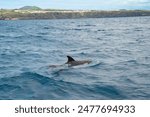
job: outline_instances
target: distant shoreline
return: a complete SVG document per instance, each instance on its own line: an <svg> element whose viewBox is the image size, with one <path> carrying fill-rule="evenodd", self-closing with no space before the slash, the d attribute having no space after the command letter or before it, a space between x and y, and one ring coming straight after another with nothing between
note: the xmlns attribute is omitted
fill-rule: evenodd
<svg viewBox="0 0 150 117"><path fill-rule="evenodd" d="M111 11L93 10L22 10L18 9L10 10L1 9L0 12L0 20L30 20L47 19L69 19L86 18L103 18L120 17L128 17L145 16L150 16L150 10L123 10Z"/></svg>

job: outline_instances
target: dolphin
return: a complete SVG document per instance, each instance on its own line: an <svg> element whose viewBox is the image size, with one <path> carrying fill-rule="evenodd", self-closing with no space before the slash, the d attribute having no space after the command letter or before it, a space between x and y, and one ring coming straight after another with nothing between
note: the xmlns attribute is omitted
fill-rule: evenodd
<svg viewBox="0 0 150 117"><path fill-rule="evenodd" d="M72 56L67 56L68 60L65 64L68 64L70 66L75 66L79 65L88 64L92 62L93 61L87 60L76 60L71 57Z"/></svg>
<svg viewBox="0 0 150 117"><path fill-rule="evenodd" d="M64 65L73 66L81 65L86 64L88 64L92 62L93 61L87 60L76 60L71 57L72 56L67 56L68 60L65 64L59 65L49 65L49 67L60 67Z"/></svg>

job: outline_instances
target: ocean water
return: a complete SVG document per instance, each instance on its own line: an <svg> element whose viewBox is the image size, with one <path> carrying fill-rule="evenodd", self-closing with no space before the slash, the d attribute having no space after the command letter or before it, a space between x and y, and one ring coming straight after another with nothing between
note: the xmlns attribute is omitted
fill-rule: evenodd
<svg viewBox="0 0 150 117"><path fill-rule="evenodd" d="M79 19L45 20L32 20L10 21L0 21L0 99L74 99L150 99L150 17L128 17L124 18L110 18L88 19ZM78 60L92 60L92 63L78 66L68 67L67 65L63 65L67 60L67 54ZM49 67L49 65L61 65L63 66Z"/></svg>

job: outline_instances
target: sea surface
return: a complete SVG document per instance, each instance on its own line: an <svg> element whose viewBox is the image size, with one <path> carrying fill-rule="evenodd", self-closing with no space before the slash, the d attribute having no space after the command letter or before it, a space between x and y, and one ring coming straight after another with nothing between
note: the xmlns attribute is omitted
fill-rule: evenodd
<svg viewBox="0 0 150 117"><path fill-rule="evenodd" d="M105 99L150 99L150 17L126 17L124 18L110 18L88 19L76 19L42 20L32 20L0 21L0 99L14 99L12 100L21 99L65 99ZM67 60L67 55L71 56L76 60L91 60L93 63L71 67L64 64Z"/></svg>

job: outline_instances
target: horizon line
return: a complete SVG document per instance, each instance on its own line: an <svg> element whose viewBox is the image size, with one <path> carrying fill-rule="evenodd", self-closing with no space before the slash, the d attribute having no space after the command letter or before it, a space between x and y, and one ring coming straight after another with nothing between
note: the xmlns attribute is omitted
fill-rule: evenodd
<svg viewBox="0 0 150 117"><path fill-rule="evenodd" d="M107 11L116 10L150 10L149 8L100 8L102 9L98 8L55 8L51 7L51 8L49 6L49 8L37 6L38 5L26 5L22 6L18 7L20 6L16 7L13 8L12 6L12 8L2 7L0 7L0 9L9 9L7 10L19 9L27 6L32 7L37 7L41 9L42 10L47 9L52 9L65 10L107 10L105 11L109 10Z"/></svg>
<svg viewBox="0 0 150 117"><path fill-rule="evenodd" d="M91 10L102 11L116 11L114 10L118 11L116 10L123 10L121 11L126 10L143 10L150 11L150 9L139 9L141 8L133 9L128 8L124 9L125 8L121 9L71 9L65 8L67 9L61 8L45 8L39 7L40 9L38 10L42 9L41 10L51 9L54 10L89 10L93 11ZM23 7L15 8L2 8L1 6L0 10L22 10L20 9L26 6L21 6ZM32 7L37 7L39 6L29 6Z"/></svg>

